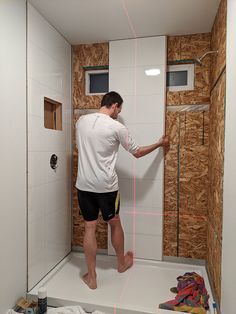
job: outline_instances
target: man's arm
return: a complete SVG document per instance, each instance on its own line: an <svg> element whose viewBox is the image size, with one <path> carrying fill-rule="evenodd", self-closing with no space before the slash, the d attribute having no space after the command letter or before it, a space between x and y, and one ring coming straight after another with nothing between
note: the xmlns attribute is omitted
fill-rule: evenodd
<svg viewBox="0 0 236 314"><path fill-rule="evenodd" d="M138 158L142 157L150 153L156 149L160 147L163 147L164 149L168 148L169 144L169 142L168 137L167 137L163 135L161 139L156 143L146 146L142 146L132 155Z"/></svg>

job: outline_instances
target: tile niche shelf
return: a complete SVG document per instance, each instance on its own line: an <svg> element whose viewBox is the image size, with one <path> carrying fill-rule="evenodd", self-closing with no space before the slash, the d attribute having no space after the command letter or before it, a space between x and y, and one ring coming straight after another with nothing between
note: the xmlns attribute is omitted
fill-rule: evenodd
<svg viewBox="0 0 236 314"><path fill-rule="evenodd" d="M44 97L44 124L45 128L49 129L58 130L62 130L62 103L56 101L46 97Z"/></svg>

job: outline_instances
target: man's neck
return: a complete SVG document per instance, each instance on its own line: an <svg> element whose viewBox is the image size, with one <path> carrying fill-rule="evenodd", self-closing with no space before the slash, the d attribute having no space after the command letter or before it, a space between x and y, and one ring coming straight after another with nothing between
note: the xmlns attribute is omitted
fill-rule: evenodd
<svg viewBox="0 0 236 314"><path fill-rule="evenodd" d="M104 106L100 108L99 113L105 114L109 116L111 115L111 110L108 108Z"/></svg>

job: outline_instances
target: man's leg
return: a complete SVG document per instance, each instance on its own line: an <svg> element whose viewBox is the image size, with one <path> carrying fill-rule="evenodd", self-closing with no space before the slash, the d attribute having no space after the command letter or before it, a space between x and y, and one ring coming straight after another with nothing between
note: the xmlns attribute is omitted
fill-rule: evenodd
<svg viewBox="0 0 236 314"><path fill-rule="evenodd" d="M116 252L118 265L117 270L118 268L118 272L124 272L133 265L133 253L129 250L124 256L124 234L119 215L117 215L112 219L107 222L110 224L111 230L111 241L114 248Z"/></svg>
<svg viewBox="0 0 236 314"><path fill-rule="evenodd" d="M96 228L97 220L93 221L85 221L85 231L83 244L85 256L86 258L87 267L88 271L83 277L84 282L88 285L88 287L92 289L96 289L97 287L96 274L96 253L97 249L96 232Z"/></svg>

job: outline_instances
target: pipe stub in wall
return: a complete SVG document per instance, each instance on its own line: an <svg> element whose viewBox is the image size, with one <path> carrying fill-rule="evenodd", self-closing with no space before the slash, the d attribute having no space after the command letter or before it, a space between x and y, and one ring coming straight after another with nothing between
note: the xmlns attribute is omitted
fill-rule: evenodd
<svg viewBox="0 0 236 314"><path fill-rule="evenodd" d="M55 170L58 166L58 156L56 154L52 154L54 155L51 155L50 161L50 165L53 170Z"/></svg>

